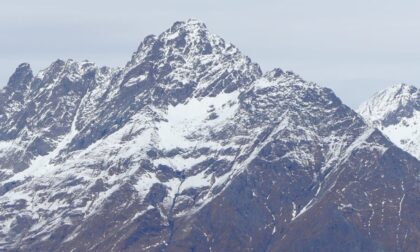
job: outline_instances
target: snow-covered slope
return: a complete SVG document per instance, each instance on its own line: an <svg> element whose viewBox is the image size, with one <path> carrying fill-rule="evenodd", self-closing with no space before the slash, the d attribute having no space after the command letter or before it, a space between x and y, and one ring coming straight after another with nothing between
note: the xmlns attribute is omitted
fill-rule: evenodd
<svg viewBox="0 0 420 252"><path fill-rule="evenodd" d="M0 129L0 250L54 251L293 251L355 249L359 251L400 250L419 246L416 198L419 194L418 179L420 166L418 161L395 147L376 129L366 124L358 114L346 106L328 89L304 80L297 74L276 69L263 74L258 66L231 44L210 33L204 24L196 20L176 23L160 35L146 37L125 67L114 69L96 66L91 62L58 61L34 76L28 64L20 65L1 94Z"/></svg>
<svg viewBox="0 0 420 252"><path fill-rule="evenodd" d="M379 92L359 107L358 112L370 123L379 129L397 145L404 150L410 153L418 159L420 159L420 90L416 87L404 84L398 84Z"/></svg>

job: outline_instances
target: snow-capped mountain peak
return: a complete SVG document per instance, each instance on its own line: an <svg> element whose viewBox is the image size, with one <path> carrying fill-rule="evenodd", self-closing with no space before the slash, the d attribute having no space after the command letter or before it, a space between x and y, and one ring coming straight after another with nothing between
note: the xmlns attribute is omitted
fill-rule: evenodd
<svg viewBox="0 0 420 252"><path fill-rule="evenodd" d="M411 117L416 110L420 110L420 91L416 87L402 83L390 87L373 95L370 99L362 104L358 109L359 113L374 124L380 122L386 126L398 122L403 117Z"/></svg>
<svg viewBox="0 0 420 252"><path fill-rule="evenodd" d="M359 107L358 111L369 123L378 128L394 142L398 146L420 159L420 91L417 87L405 84L398 84L377 93L371 98L365 102Z"/></svg>
<svg viewBox="0 0 420 252"><path fill-rule="evenodd" d="M155 60L161 58L166 58L173 63L180 60L196 65L203 64L211 64L210 60L217 60L220 58L230 58L236 56L244 57L244 61L251 61L246 57L241 55L240 51L233 45L220 37L210 32L203 22L193 19L186 21L180 21L176 22L167 30L158 36L152 35L147 36L133 55L132 59L129 63L130 66L140 62L146 58L149 60ZM259 67L254 62L255 67Z"/></svg>

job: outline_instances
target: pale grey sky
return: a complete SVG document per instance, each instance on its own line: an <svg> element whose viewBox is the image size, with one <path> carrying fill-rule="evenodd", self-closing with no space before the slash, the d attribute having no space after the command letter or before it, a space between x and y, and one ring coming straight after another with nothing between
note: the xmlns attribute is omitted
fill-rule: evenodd
<svg viewBox="0 0 420 252"><path fill-rule="evenodd" d="M0 5L0 84L4 85L18 64L22 62L29 62L35 71L47 67L53 60L71 58L78 60L88 59L100 65L121 66L125 64L142 39L149 34L159 34L171 26L174 21L196 18L205 22L210 30L236 45L242 52L261 65L264 71L277 67L298 73L305 79L332 88L341 99L350 106L354 107L378 90L399 82L420 86L420 1L412 0L397 1L385 0L355 0L351 1L337 0L276 0L257 1L237 0L233 1L221 0L159 0L149 1L121 0L117 1L95 0L76 0L68 1L46 0L1 0Z"/></svg>

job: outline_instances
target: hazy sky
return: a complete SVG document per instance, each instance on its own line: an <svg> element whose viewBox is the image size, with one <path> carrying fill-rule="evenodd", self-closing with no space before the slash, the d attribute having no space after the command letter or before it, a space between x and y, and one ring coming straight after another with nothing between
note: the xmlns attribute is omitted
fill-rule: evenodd
<svg viewBox="0 0 420 252"><path fill-rule="evenodd" d="M174 21L196 18L205 22L210 30L236 45L240 50L254 61L259 63L264 71L277 67L298 73L305 79L332 88L341 99L350 106L354 107L378 90L393 84L401 82L420 86L420 1L412 0L397 1L385 0L355 0L351 1L329 0L290 0L264 1L192 0L148 1L120 0L116 1L82 0L63 1L51 0L1 0L0 5L0 81L2 86L20 62L30 62L35 72L46 67L54 60L70 58L78 60L90 59L100 65L121 66L127 62L143 38L149 34L158 34L171 26Z"/></svg>

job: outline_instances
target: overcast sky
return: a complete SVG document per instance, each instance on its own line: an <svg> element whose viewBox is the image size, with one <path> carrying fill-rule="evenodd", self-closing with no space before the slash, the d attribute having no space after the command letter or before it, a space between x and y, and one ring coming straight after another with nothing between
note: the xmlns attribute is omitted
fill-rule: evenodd
<svg viewBox="0 0 420 252"><path fill-rule="evenodd" d="M401 82L420 86L420 1L412 0L397 1L385 0L356 0L350 1L328 0L279 0L275 1L219 0L188 0L148 1L120 0L116 1L86 0L59 1L55 0L1 0L0 6L0 84L4 85L18 64L22 62L30 63L35 72L48 66L53 60L70 58L78 60L90 59L100 65L123 66L129 59L142 39L149 34L158 34L171 26L174 21L196 18L205 22L210 30L236 45L240 50L254 61L259 63L264 71L277 67L300 74L305 79L332 88L341 99L350 106L354 107L380 89Z"/></svg>

